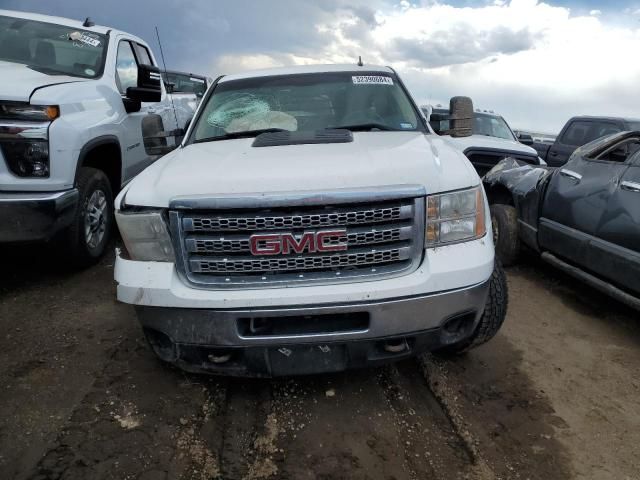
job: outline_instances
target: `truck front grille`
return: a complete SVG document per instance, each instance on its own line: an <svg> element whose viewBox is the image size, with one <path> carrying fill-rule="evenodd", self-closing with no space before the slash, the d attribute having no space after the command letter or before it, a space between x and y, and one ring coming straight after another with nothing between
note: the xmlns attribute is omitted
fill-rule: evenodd
<svg viewBox="0 0 640 480"><path fill-rule="evenodd" d="M379 202L320 206L263 209L207 210L191 210L173 209L170 213L172 235L176 249L178 269L190 284L204 288L250 286L263 287L268 285L323 283L376 279L408 273L416 269L422 257L424 237L424 196ZM256 255L251 253L251 236L255 234L292 234L298 238L305 233L314 233L327 230L345 230L344 237L330 239L325 245L346 244L346 251L292 253L271 255Z"/></svg>

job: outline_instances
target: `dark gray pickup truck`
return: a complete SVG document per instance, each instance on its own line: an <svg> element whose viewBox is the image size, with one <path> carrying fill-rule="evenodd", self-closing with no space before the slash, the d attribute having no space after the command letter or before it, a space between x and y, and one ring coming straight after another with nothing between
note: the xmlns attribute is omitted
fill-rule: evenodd
<svg viewBox="0 0 640 480"><path fill-rule="evenodd" d="M515 263L522 243L538 252L544 260L635 308L640 309L640 131L614 133L577 149L563 166L557 168L533 166L514 159L504 159L482 179L490 204L497 254L506 265Z"/></svg>
<svg viewBox="0 0 640 480"><path fill-rule="evenodd" d="M542 159L546 161L549 166L560 166L565 164L571 155L577 148L602 137L624 131L640 130L640 120L612 117L577 116L570 119L563 128L553 144L536 142L532 145Z"/></svg>

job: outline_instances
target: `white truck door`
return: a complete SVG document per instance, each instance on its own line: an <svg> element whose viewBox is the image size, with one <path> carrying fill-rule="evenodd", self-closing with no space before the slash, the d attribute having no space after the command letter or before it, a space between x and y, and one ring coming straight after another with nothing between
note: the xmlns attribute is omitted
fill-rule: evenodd
<svg viewBox="0 0 640 480"><path fill-rule="evenodd" d="M163 81L161 81L161 98L160 102L148 103L142 103L141 111L150 114L160 115L162 121L162 131L168 132L176 129L178 126L169 94L167 92ZM132 42L139 63L151 65L156 65L147 47L136 42ZM166 140L169 145L174 144L174 137L168 137Z"/></svg>
<svg viewBox="0 0 640 480"><path fill-rule="evenodd" d="M151 163L153 158L146 152L143 138L142 125L142 120L149 114L143 107L140 111L127 113L121 124L123 157L123 181L128 181L139 173ZM122 38L118 43L116 61L116 83L120 92L124 97L128 87L136 87L138 83L138 63L132 43L128 40Z"/></svg>

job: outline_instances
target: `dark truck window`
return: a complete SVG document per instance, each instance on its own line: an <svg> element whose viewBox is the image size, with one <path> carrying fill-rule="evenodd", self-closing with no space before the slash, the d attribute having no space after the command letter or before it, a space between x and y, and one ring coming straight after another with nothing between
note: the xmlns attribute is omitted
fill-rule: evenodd
<svg viewBox="0 0 640 480"><path fill-rule="evenodd" d="M200 97L202 97L206 91L207 87L206 80L200 77L192 75L172 72L167 72L165 75L165 82L173 85L172 90L173 93L193 93Z"/></svg>
<svg viewBox="0 0 640 480"><path fill-rule="evenodd" d="M95 78L101 75L104 67L104 60L107 44L107 36L80 29L54 24L4 16L0 16L0 60L10 62L23 64L35 70L50 75L66 75L90 78Z"/></svg>
<svg viewBox="0 0 640 480"><path fill-rule="evenodd" d="M640 140L637 138L633 138L622 141L596 157L596 160L606 161L619 163L623 163L630 157L640 150Z"/></svg>
<svg viewBox="0 0 640 480"><path fill-rule="evenodd" d="M479 112L474 112L473 134L489 136L508 140L517 141L505 120L500 115L487 114ZM429 123L437 133L441 134L450 129L450 124L449 120L430 120ZM434 109L432 114L440 114L449 115L449 109Z"/></svg>
<svg viewBox="0 0 640 480"><path fill-rule="evenodd" d="M560 143L567 145L576 147L584 145L596 139L622 131L620 127L614 123L610 122L584 121L578 120L571 123L560 140Z"/></svg>
<svg viewBox="0 0 640 480"><path fill-rule="evenodd" d="M370 130L423 131L417 112L395 75L382 72L367 72L357 71L257 77L219 83L208 99L195 128L194 141L222 138L227 134L274 128L292 131L313 131L330 128L350 127Z"/></svg>

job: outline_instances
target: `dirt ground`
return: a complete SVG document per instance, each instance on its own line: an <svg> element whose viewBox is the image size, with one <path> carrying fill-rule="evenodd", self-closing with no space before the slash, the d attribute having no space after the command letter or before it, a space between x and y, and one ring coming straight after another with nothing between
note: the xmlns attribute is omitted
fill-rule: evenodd
<svg viewBox="0 0 640 480"><path fill-rule="evenodd" d="M566 479L640 479L640 316L532 258L508 271L510 294L509 316L502 331L492 342L465 356L445 359L429 355L384 368L288 379L248 380L190 375L161 365L146 346L131 307L116 303L112 255L84 273L70 273L48 260L50 254L27 249L1 252L0 308L0 478L5 479L313 479Z"/></svg>

